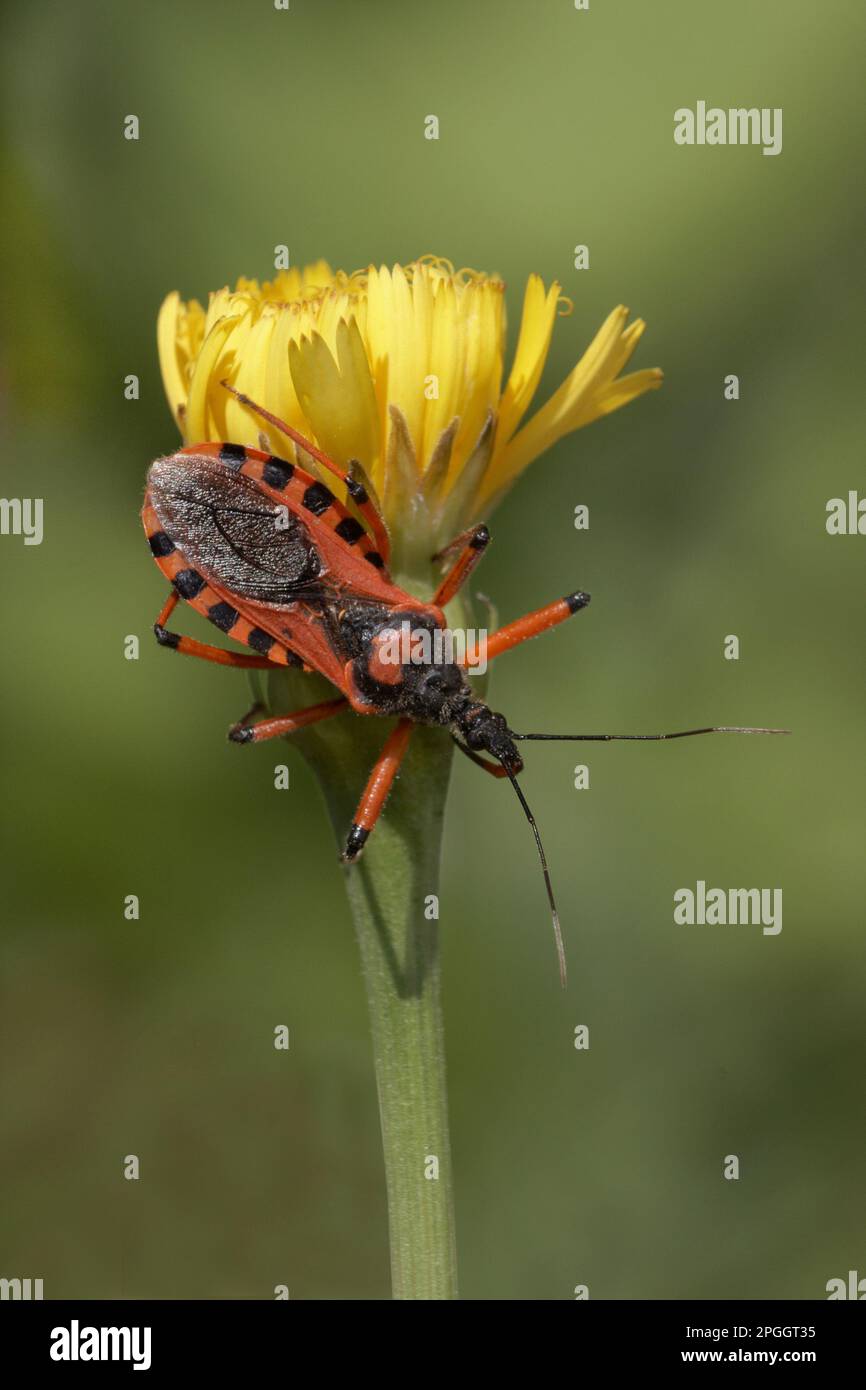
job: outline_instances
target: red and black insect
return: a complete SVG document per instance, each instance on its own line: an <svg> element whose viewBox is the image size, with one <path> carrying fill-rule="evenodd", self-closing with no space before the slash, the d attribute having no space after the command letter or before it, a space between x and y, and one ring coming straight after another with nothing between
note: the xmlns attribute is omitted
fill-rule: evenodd
<svg viewBox="0 0 866 1390"><path fill-rule="evenodd" d="M229 738L243 744L288 734L351 708L358 714L398 717L366 784L341 857L347 862L357 859L382 810L416 724L444 726L464 753L491 774L511 781L535 836L551 910L563 983L565 963L558 916L543 848L535 822L517 779L524 766L516 743L532 739L669 739L713 732L776 732L767 730L697 729L658 735L519 735L469 689L465 662L394 662L394 636L406 630L431 634L447 625L443 610L475 568L491 537L486 526L479 524L454 539L437 558L454 557L430 604L422 603L392 583L388 573L389 539L383 521L363 485L285 423L228 386L242 403L294 441L344 486L358 516L311 473L277 456L231 443L201 443L154 461L149 471L142 517L151 552L173 588L153 627L159 643L177 651L228 666L258 669L299 665L324 675L341 694L290 714L251 722L255 709L230 728ZM505 625L486 639L487 660L560 623L587 605L590 595L579 590ZM181 597L232 638L251 648L250 654L221 649L169 631L166 624Z"/></svg>

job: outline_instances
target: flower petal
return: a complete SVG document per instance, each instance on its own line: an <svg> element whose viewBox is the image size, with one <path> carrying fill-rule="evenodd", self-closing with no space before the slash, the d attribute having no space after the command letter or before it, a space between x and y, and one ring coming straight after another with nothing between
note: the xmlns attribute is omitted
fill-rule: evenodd
<svg viewBox="0 0 866 1390"><path fill-rule="evenodd" d="M157 327L157 343L159 360L164 388L169 406L176 421L181 419L180 408L186 403L187 388L180 362L178 325L181 303L178 291L172 291L163 301L158 314Z"/></svg>
<svg viewBox="0 0 866 1390"><path fill-rule="evenodd" d="M210 397L214 381L218 381L223 377L232 378L233 357L226 355L226 347L230 338L239 330L233 346L235 354L242 356L246 324L244 316L238 314L225 316L214 324L205 340L195 365L190 386L184 423L184 437L188 443L215 442L219 437L210 407Z"/></svg>
<svg viewBox="0 0 866 1390"><path fill-rule="evenodd" d="M157 325L157 342L159 359L164 388L172 412L183 433L183 418L193 365L197 358L203 340L205 315L202 306L195 300L184 303L176 291L167 296L160 308Z"/></svg>
<svg viewBox="0 0 866 1390"><path fill-rule="evenodd" d="M504 446L511 438L531 402L546 362L561 293L561 286L555 280L546 294L541 276L532 273L527 281L518 340L512 367L501 401L497 431L500 446Z"/></svg>
<svg viewBox="0 0 866 1390"><path fill-rule="evenodd" d="M235 349L231 383L256 403L274 411L267 401L266 391L269 351L276 320L271 312L244 318L241 342L233 335L226 346L228 350ZM258 447L261 433L268 435L272 427L223 388L219 373L214 373L210 404L210 413L219 438L234 443Z"/></svg>
<svg viewBox="0 0 866 1390"><path fill-rule="evenodd" d="M366 354L357 322L343 319L336 328L336 361L322 335L317 332L289 346L289 365L300 405L320 447L343 467L356 457L369 472L380 451L376 400Z"/></svg>
<svg viewBox="0 0 866 1390"><path fill-rule="evenodd" d="M390 377L389 392L390 402L400 408L405 418L410 437L417 449L423 438L423 420L426 404L423 387L427 345L423 338L423 325L417 319L413 292L402 266L394 265L390 276L391 294L389 349Z"/></svg>
<svg viewBox="0 0 866 1390"><path fill-rule="evenodd" d="M424 434L419 455L419 467L425 468L443 432L459 414L462 396L464 349L463 338L458 328L455 286L448 280L431 278L432 298L430 328L430 341L427 374L435 378L437 397L428 401L424 425Z"/></svg>
<svg viewBox="0 0 866 1390"><path fill-rule="evenodd" d="M265 372L265 390L264 403L273 414L301 432L307 427L294 385L289 367L289 350L298 328L298 315L286 310L275 311L274 329L271 336ZM294 444L287 436L272 428L271 436L274 453L291 461L294 457Z"/></svg>
<svg viewBox="0 0 866 1390"><path fill-rule="evenodd" d="M460 424L455 445L449 484L453 484L460 469L460 460L465 458L473 451L488 414L498 408L501 380L504 331L503 300L503 282L496 280L472 281L458 289L458 332L464 343L463 377L461 387Z"/></svg>
<svg viewBox="0 0 866 1390"><path fill-rule="evenodd" d="M642 370L617 379L609 383L591 397L584 408L569 427L570 430L580 428L632 401L649 390L659 388L663 381L663 372L656 368Z"/></svg>
<svg viewBox="0 0 866 1390"><path fill-rule="evenodd" d="M598 407L602 394L611 384L615 375L634 350L643 326L640 320L626 330L627 308L619 305L608 317L580 361L552 397L512 439L497 448L493 464L483 487L483 501L500 495L531 461L567 433L596 418L602 412ZM642 384L639 391L649 389L649 384Z"/></svg>

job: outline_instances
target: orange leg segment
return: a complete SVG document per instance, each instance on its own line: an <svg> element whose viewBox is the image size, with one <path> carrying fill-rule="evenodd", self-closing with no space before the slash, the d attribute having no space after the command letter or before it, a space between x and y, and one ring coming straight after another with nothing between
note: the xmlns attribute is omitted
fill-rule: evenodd
<svg viewBox="0 0 866 1390"><path fill-rule="evenodd" d="M486 525L480 525L463 532L434 558L439 559L459 548L460 552L452 568L443 578L432 601L437 606L444 607L457 593L482 557L490 540L490 533Z"/></svg>
<svg viewBox="0 0 866 1390"><path fill-rule="evenodd" d="M339 697L284 716L266 718L254 724L248 724L247 720L256 712L256 707L229 729L229 740L239 743L259 742L293 733L302 728L329 718L338 714L349 706L345 698Z"/></svg>
<svg viewBox="0 0 866 1390"><path fill-rule="evenodd" d="M563 621L586 606L590 600L589 594L579 591L526 615L503 627L487 638L486 655L488 661L527 640L536 636ZM462 664L466 665L476 654L468 652Z"/></svg>
<svg viewBox="0 0 866 1390"><path fill-rule="evenodd" d="M373 768L360 801L342 856L343 862L352 862L358 858L383 808L407 748L414 725L411 720L402 718L386 740L379 758Z"/></svg>

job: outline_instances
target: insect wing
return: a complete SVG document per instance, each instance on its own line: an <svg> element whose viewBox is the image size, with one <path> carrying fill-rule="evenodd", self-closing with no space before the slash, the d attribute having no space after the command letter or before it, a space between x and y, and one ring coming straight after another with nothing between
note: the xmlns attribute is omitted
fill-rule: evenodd
<svg viewBox="0 0 866 1390"><path fill-rule="evenodd" d="M157 460L149 472L144 520L158 564L188 602L232 637L266 653L266 633L342 689L344 663L333 647L322 614L324 604L359 595L393 607L406 599L402 591L391 584L366 531L324 485L291 464L239 446L204 445ZM154 518L170 552L160 556L149 517Z"/></svg>

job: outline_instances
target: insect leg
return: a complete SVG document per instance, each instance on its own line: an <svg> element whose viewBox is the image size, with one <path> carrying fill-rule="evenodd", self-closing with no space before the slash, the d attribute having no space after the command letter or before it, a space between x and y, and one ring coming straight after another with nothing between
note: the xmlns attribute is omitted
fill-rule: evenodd
<svg viewBox="0 0 866 1390"><path fill-rule="evenodd" d="M363 793L341 857L344 862L352 862L358 858L383 808L404 755L414 726L412 721L402 718L386 740L379 758L373 768Z"/></svg>
<svg viewBox="0 0 866 1390"><path fill-rule="evenodd" d="M329 718L340 713L349 706L345 698L339 697L295 712L285 716L267 718L251 725L245 722L256 712L257 706L230 728L228 734L229 740L240 743L259 742L292 733L302 728Z"/></svg>
<svg viewBox="0 0 866 1390"><path fill-rule="evenodd" d="M490 540L490 533L486 525L478 525L463 532L433 558L437 560L459 549L459 553L454 564L441 581L432 601L437 606L444 607L457 593L482 557Z"/></svg>
<svg viewBox="0 0 866 1390"><path fill-rule="evenodd" d="M563 621L586 606L590 600L589 594L579 591L526 615L503 627L486 639L486 659L491 660L505 651L537 635ZM474 653L468 653L461 664L467 665Z"/></svg>
<svg viewBox="0 0 866 1390"><path fill-rule="evenodd" d="M344 472L337 463L325 454L299 432L223 380L221 384L241 403L270 423L303 449L322 466L336 476L346 487L351 498L371 530L378 550L387 566L390 554L390 538L381 516L363 485L349 473Z"/></svg>
<svg viewBox="0 0 866 1390"><path fill-rule="evenodd" d="M256 700L252 706L247 711L231 728L237 728L249 726L251 720L257 715L265 712L266 707L260 700Z"/></svg>
<svg viewBox="0 0 866 1390"><path fill-rule="evenodd" d="M169 631L165 625L178 603L179 595L173 590L154 624L154 632L159 644L179 652L212 662L237 668L252 669L277 669L279 665L262 656L254 656L227 650Z"/></svg>

